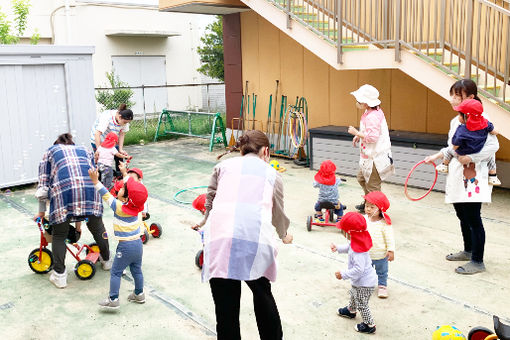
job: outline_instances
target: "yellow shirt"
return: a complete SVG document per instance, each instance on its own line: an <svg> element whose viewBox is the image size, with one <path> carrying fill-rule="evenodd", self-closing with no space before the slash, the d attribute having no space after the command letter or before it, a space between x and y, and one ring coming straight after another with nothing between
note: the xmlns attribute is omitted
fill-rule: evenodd
<svg viewBox="0 0 510 340"><path fill-rule="evenodd" d="M370 221L370 218L366 215L364 215L367 223L367 229L371 236L373 245L369 252L370 256L372 260L377 260L385 258L388 251L395 251L395 246L394 235L392 225L388 225L382 217L380 220L374 222Z"/></svg>

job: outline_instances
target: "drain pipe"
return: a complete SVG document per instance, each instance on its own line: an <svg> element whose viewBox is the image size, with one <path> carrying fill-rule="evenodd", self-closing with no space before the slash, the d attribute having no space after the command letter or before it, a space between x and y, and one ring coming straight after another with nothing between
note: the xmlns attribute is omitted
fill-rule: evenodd
<svg viewBox="0 0 510 340"><path fill-rule="evenodd" d="M65 0L65 9L66 27L66 44L70 44L71 38L72 38L71 35L70 16L70 0Z"/></svg>

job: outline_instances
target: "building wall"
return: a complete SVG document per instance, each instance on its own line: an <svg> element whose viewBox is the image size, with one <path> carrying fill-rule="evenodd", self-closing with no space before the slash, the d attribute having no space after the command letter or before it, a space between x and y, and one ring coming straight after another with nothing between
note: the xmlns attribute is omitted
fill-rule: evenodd
<svg viewBox="0 0 510 340"><path fill-rule="evenodd" d="M381 106L384 111L390 129L407 131L444 134L448 132L450 120L456 115L448 102L418 82L399 70L379 70L339 71L334 69L254 12L250 11L241 13L241 35L243 79L243 86L248 80L248 93L258 94L256 117L266 123L269 95L275 93L276 79L280 81L278 102L282 95L288 95L288 104L294 104L296 96L304 96L307 100L309 108L309 128L328 125L358 126L362 112L356 109L355 101L349 93L365 83L373 84L380 92ZM500 135L500 151L496 154L499 160L510 161L510 142Z"/></svg>
<svg viewBox="0 0 510 340"><path fill-rule="evenodd" d="M43 43L50 41L52 36L51 22L51 13L53 12L54 30L54 44L88 45L96 47L93 59L94 85L99 88L107 85L106 73L112 70L112 56L132 56L136 55L153 56L166 56L166 80L170 84L200 83L200 75L196 70L200 65L199 57L196 51L206 26L215 20L215 16L193 14L158 12L158 0L103 0L71 1L70 19L68 31L63 0L46 0L42 1L32 1L27 30L25 36L30 37L37 28ZM150 31L166 31L175 32L181 35L166 38L152 37L115 37L105 35L106 30L114 29ZM169 105L182 106L182 109L189 104L189 97L196 98L197 106L202 104L202 96L200 87L189 87L176 95L177 90L169 91ZM10 12L10 0L0 0L0 4L3 10Z"/></svg>

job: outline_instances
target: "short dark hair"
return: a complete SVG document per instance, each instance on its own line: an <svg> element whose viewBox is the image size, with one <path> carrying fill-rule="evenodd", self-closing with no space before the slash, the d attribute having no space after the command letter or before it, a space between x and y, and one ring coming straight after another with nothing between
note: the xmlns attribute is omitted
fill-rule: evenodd
<svg viewBox="0 0 510 340"><path fill-rule="evenodd" d="M71 145L75 145L75 144L72 138L72 135L68 133L64 133L64 134L59 135L53 144L56 145L56 144Z"/></svg>

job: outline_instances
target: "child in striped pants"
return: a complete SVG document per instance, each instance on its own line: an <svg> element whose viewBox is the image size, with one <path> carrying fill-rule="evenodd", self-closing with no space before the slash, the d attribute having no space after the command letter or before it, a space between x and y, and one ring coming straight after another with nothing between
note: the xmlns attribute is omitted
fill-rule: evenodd
<svg viewBox="0 0 510 340"><path fill-rule="evenodd" d="M355 325L355 331L362 333L373 334L376 330L375 322L371 314L368 302L377 282L377 276L368 252L372 246L372 241L370 235L367 230L366 220L361 214L353 212L349 212L337 223L337 227L350 235L350 243L341 245L331 244L331 252L348 253L348 266L347 270L334 272L337 279L351 280L350 300L349 305L338 310L340 316L352 319L356 317L356 310L360 311L363 322Z"/></svg>

